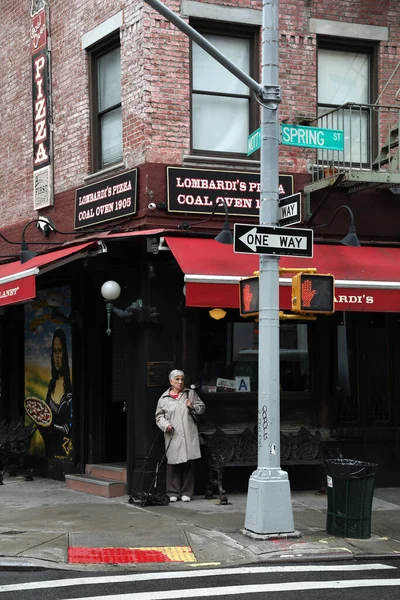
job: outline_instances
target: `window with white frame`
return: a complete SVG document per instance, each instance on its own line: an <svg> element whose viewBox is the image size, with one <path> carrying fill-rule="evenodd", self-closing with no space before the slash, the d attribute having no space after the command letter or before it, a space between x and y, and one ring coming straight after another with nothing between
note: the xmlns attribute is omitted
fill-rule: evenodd
<svg viewBox="0 0 400 600"><path fill-rule="evenodd" d="M192 148L194 152L234 154L247 154L247 141L249 133L258 126L254 112L253 101L250 89L195 43L192 43ZM255 32L242 27L241 33L235 32L231 34L219 31L205 31L200 27L196 27L202 35L240 69L251 76L260 79L254 72L256 63L254 49L257 44Z"/></svg>
<svg viewBox="0 0 400 600"><path fill-rule="evenodd" d="M100 170L122 161L122 121L121 98L121 63L119 39L114 39L103 45L91 52L92 64L92 143L93 171Z"/></svg>
<svg viewBox="0 0 400 600"><path fill-rule="evenodd" d="M344 162L363 164L369 162L371 143L371 116L369 104L371 103L371 82L372 50L368 49L334 46L320 44L318 51L318 106L319 126L345 131ZM319 161L336 160L335 153L330 151L319 151ZM338 108L347 103L354 103L352 107Z"/></svg>

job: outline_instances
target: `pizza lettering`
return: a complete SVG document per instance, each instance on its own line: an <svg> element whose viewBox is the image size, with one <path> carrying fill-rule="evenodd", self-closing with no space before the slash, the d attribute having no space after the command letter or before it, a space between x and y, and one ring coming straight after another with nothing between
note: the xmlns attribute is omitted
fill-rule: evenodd
<svg viewBox="0 0 400 600"><path fill-rule="evenodd" d="M52 412L49 406L42 400L38 398L32 397L27 397L24 402L25 410L30 419L37 425L43 427L47 427L51 425L52 421Z"/></svg>

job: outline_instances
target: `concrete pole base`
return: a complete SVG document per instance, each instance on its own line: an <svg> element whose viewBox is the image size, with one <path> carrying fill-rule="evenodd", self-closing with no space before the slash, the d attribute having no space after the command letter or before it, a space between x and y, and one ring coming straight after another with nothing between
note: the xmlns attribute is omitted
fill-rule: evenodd
<svg viewBox="0 0 400 600"><path fill-rule="evenodd" d="M249 480L245 520L245 530L259 535L286 534L289 538L289 534L294 537L296 536L294 525L290 485L287 473L279 468L259 468L253 472Z"/></svg>

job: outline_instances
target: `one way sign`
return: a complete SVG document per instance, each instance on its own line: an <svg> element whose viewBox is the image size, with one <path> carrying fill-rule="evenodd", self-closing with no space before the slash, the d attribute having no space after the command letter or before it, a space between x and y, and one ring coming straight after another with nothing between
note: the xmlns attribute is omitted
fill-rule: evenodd
<svg viewBox="0 0 400 600"><path fill-rule="evenodd" d="M252 253L276 255L306 257L312 258L313 254L313 230L309 229L298 229L281 227L263 226L260 225L234 224L234 253Z"/></svg>
<svg viewBox="0 0 400 600"><path fill-rule="evenodd" d="M301 192L288 196L279 199L279 214L278 221L280 226L285 226L301 222Z"/></svg>

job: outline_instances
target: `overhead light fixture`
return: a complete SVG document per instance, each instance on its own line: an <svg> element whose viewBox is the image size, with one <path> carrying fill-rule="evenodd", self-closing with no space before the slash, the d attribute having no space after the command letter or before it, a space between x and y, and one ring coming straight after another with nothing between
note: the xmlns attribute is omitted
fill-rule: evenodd
<svg viewBox="0 0 400 600"><path fill-rule="evenodd" d="M310 226L313 228L318 228L328 226L333 222L338 212L342 209L346 209L350 216L350 223L349 227L348 232L343 238L340 243L347 246L356 247L360 247L361 244L357 235L356 230L353 213L351 209L346 205L340 205L336 210L332 218L329 222L322 224Z"/></svg>
<svg viewBox="0 0 400 600"><path fill-rule="evenodd" d="M226 215L221 232L214 238L217 242L224 244L233 244L233 239L232 234L230 229L230 225L227 217Z"/></svg>
<svg viewBox="0 0 400 600"><path fill-rule="evenodd" d="M30 250L27 243L24 239L21 243L20 261L22 265L23 264L27 262L36 256L36 252Z"/></svg>
<svg viewBox="0 0 400 600"><path fill-rule="evenodd" d="M28 244L25 239L25 233L28 226L33 223L36 223L37 228L41 230L46 239L52 231L62 235L77 235L77 231L62 231L57 228L51 218L41 216L36 219L34 219L26 223L23 228L21 242L12 242L8 240L1 234L0 235L3 239L9 243L19 244L21 248L20 259L21 263L25 263L37 255L35 252L30 250ZM100 251L107 252L107 247L103 242L99 241L98 242L99 253ZM63 242L50 242L46 241L45 244L59 246L65 243ZM108 232L111 229L97 229L93 233ZM29 244L43 245L43 242L29 242ZM120 227L116 226L110 231L118 231Z"/></svg>
<svg viewBox="0 0 400 600"><path fill-rule="evenodd" d="M209 312L210 317L216 320L220 320L224 318L226 315L227 314L226 311L220 308L213 308L215 309L211 309Z"/></svg>
<svg viewBox="0 0 400 600"><path fill-rule="evenodd" d="M45 237L47 238L51 231L55 231L59 233L65 233L63 232L59 232L50 218L51 217L38 217L37 219L33 219L27 222L24 226L22 232L21 241L21 245L20 260L21 264L26 263L37 255L37 253L29 249L28 244L25 239L25 234L26 230L31 223L36 223L36 227L40 229ZM46 244L57 245L61 245L63 242L46 242ZM30 242L30 244L38 244L38 242Z"/></svg>
<svg viewBox="0 0 400 600"><path fill-rule="evenodd" d="M348 246L356 247L360 247L361 246L360 242L356 233L356 229L354 224L350 224L348 232L341 241L341 244Z"/></svg>
<svg viewBox="0 0 400 600"><path fill-rule="evenodd" d="M217 208L222 205L224 206L225 214L225 219L222 228L221 232L214 238L217 242L224 244L233 244L233 237L230 229L228 209L226 203L221 197L215 205L211 214L208 218L200 221L189 223L186 222L179 225L177 228L186 230L190 229L194 226L200 224L205 223L211 220L215 213Z"/></svg>

